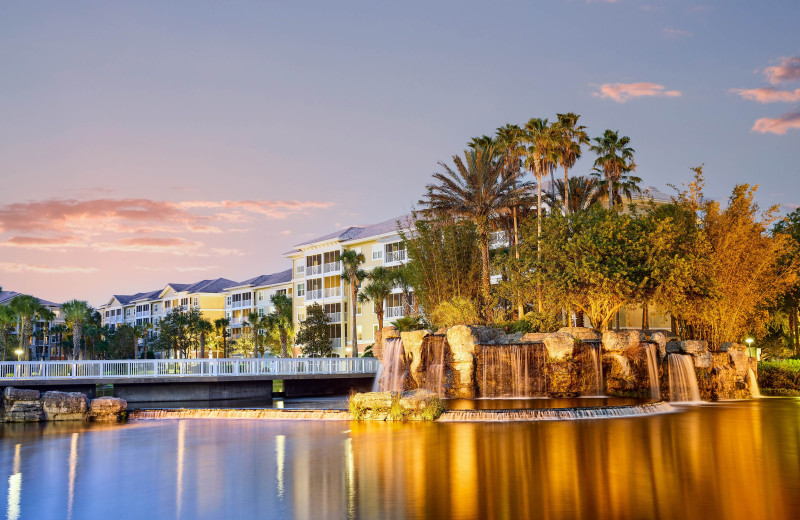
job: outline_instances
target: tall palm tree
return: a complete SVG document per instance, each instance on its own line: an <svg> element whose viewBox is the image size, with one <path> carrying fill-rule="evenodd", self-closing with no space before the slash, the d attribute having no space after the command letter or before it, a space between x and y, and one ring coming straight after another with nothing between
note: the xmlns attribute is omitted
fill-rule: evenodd
<svg viewBox="0 0 800 520"><path fill-rule="evenodd" d="M374 311L377 316L379 330L383 330L383 322L385 311L384 302L389 297L394 286L394 273L383 267L377 266L368 274L369 284L364 288L359 296L359 300L364 304L368 301L372 301Z"/></svg>
<svg viewBox="0 0 800 520"><path fill-rule="evenodd" d="M49 328L50 324L55 318L55 314L49 309L43 306L38 309L35 317L36 321L42 322L41 334L42 340L42 348L40 352L37 344L36 351L37 359L44 360L45 356L44 357L48 335L49 337Z"/></svg>
<svg viewBox="0 0 800 520"><path fill-rule="evenodd" d="M252 333L254 348L254 357L257 357L259 344L258 340L259 336L259 330L263 323L263 317L256 311L250 311L246 317L246 321L249 325L251 329Z"/></svg>
<svg viewBox="0 0 800 520"><path fill-rule="evenodd" d="M588 135L586 132L586 127L578 124L579 115L570 112L565 114L557 114L558 121L555 129L558 139L558 162L564 168L563 197L565 213L569 213L569 207L567 203L569 200L569 192L570 184L568 180L568 175L569 169L573 167L582 154L582 146L590 143Z"/></svg>
<svg viewBox="0 0 800 520"><path fill-rule="evenodd" d="M63 304L62 309L64 313L65 321L72 331L73 339L73 346L72 359L82 359L81 341L82 337L84 323L88 320L90 316L91 308L86 301L74 299Z"/></svg>
<svg viewBox="0 0 800 520"><path fill-rule="evenodd" d="M290 357L288 351L289 334L293 331L293 321L292 317L293 309L292 299L283 294L276 294L270 297L270 300L275 309L269 315L266 320L267 326L270 330L277 330L279 335L281 346L281 356L285 358Z"/></svg>
<svg viewBox="0 0 800 520"><path fill-rule="evenodd" d="M214 321L214 325L217 332L221 334L223 339L223 357L228 358L227 341L228 328L230 325L230 319L226 317L222 317L224 318L219 318Z"/></svg>
<svg viewBox="0 0 800 520"><path fill-rule="evenodd" d="M342 263L342 270L341 278L350 286L350 314L352 322L352 340L353 348L352 357L358 357L357 340L357 324L356 319L357 297L360 284L367 276L366 272L359 267L365 262L365 258L363 254L354 250L346 250L341 254L340 259Z"/></svg>
<svg viewBox="0 0 800 520"><path fill-rule="evenodd" d="M399 288L401 291L401 302L403 309L403 316L407 317L411 316L412 312L411 297L412 299L412 275L408 264L404 264L392 270L393 279L395 288Z"/></svg>
<svg viewBox="0 0 800 520"><path fill-rule="evenodd" d="M504 177L503 163L495 160L495 151L490 148L464 150L464 157L453 156L454 169L442 162L438 163L446 171L432 175L438 183L427 185L428 200L420 200L419 204L428 206L428 211L432 213L471 220L476 226L479 238L482 264L482 299L481 312L485 315L490 299L489 240L492 218L505 208L511 207L519 199L528 187L528 183L519 183L517 174Z"/></svg>
<svg viewBox="0 0 800 520"><path fill-rule="evenodd" d="M17 315L11 307L6 305L0 305L0 334L2 334L3 342L2 361L6 360L7 351L9 350L9 341L13 329L17 322Z"/></svg>
<svg viewBox="0 0 800 520"><path fill-rule="evenodd" d="M595 169L602 173L607 185L609 209L613 209L617 196L614 189L624 175L636 170L634 159L635 150L628 146L631 139L627 136L619 136L618 132L607 129L602 136L592 139L596 143L588 148L597 155L594 165Z"/></svg>
<svg viewBox="0 0 800 520"><path fill-rule="evenodd" d="M595 177L576 176L568 178L569 189L563 187L564 181L559 179L555 181L556 186L555 195L551 193L545 193L544 198L547 205L551 208L555 208L564 205L563 195L568 194L569 198L566 203L567 208L569 213L573 213L587 209L601 198L604 192L600 183Z"/></svg>
<svg viewBox="0 0 800 520"><path fill-rule="evenodd" d="M9 303L9 305L16 315L20 324L20 348L23 352L25 360L30 360L29 335L32 331L32 322L33 318L42 307L38 299L29 295L16 295Z"/></svg>
<svg viewBox="0 0 800 520"><path fill-rule="evenodd" d="M197 332L199 336L200 344L200 357L205 359L205 348L207 336L213 332L214 327L210 321L202 317L196 322L195 327ZM145 351L145 358L146 356L146 349Z"/></svg>

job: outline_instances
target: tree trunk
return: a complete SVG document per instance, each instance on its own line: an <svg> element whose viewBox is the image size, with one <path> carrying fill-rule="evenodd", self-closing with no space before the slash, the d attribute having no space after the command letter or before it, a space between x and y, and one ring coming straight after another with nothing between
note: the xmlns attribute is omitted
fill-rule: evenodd
<svg viewBox="0 0 800 520"><path fill-rule="evenodd" d="M73 323L73 360L81 359L81 352L80 343L82 336L82 324L79 320Z"/></svg>
<svg viewBox="0 0 800 520"><path fill-rule="evenodd" d="M205 357L205 346L206 336L205 334L201 334L200 339L200 356L203 360Z"/></svg>
<svg viewBox="0 0 800 520"><path fill-rule="evenodd" d="M350 278L351 293L351 307L352 329L352 357L358 357L357 328L356 312L357 308L357 295L358 287L354 276Z"/></svg>
<svg viewBox="0 0 800 520"><path fill-rule="evenodd" d="M227 338L227 327L224 327L222 337L223 335L223 354L224 358L228 359Z"/></svg>
<svg viewBox="0 0 800 520"><path fill-rule="evenodd" d="M565 175L564 178L564 212L566 216L570 213L569 206L569 196L568 173L568 166L564 165L564 171Z"/></svg>
<svg viewBox="0 0 800 520"><path fill-rule="evenodd" d="M376 312L378 323L378 330L382 331L383 327L384 311L382 307Z"/></svg>
<svg viewBox="0 0 800 520"><path fill-rule="evenodd" d="M647 302L642 303L642 327L641 325L642 330L646 330L649 329L649 308Z"/></svg>
<svg viewBox="0 0 800 520"><path fill-rule="evenodd" d="M279 332L280 332L281 349L282 357L286 358L289 357L288 352L288 335L284 327L281 327Z"/></svg>
<svg viewBox="0 0 800 520"><path fill-rule="evenodd" d="M541 214L542 199L541 194L541 184L542 176L539 174L537 185L537 261L541 263L541 237L542 233ZM543 312L542 295L542 287L540 278L537 272L537 307L540 314Z"/></svg>
<svg viewBox="0 0 800 520"><path fill-rule="evenodd" d="M481 224L478 229L480 244L482 266L482 300L480 304L480 315L486 319L490 298L490 289L491 283L489 263L489 231L485 224Z"/></svg>

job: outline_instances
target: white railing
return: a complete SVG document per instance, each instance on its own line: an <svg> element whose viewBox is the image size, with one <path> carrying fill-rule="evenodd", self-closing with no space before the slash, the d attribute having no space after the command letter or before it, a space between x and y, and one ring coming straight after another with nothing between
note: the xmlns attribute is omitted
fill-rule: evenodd
<svg viewBox="0 0 800 520"><path fill-rule="evenodd" d="M322 289L319 289L315 290L310 290L306 291L305 295L305 299L308 301L309 300L313 300L322 299L323 295L323 291Z"/></svg>
<svg viewBox="0 0 800 520"><path fill-rule="evenodd" d="M0 362L0 380L9 381L76 379L157 378L213 376L244 376L261 375L284 376L299 374L375 374L380 364L377 358L259 358L257 359L208 359L154 360L86 361L56 361ZM341 344L341 338L333 339L335 349Z"/></svg>
<svg viewBox="0 0 800 520"><path fill-rule="evenodd" d="M398 306L394 307L386 307L385 312L386 318L395 318L404 316L403 310L403 306Z"/></svg>
<svg viewBox="0 0 800 520"><path fill-rule="evenodd" d="M336 297L340 297L341 295L341 287L334 287L332 288L328 288L324 289L324 297L327 298Z"/></svg>
<svg viewBox="0 0 800 520"><path fill-rule="evenodd" d="M338 261L337 262L333 262L324 264L324 270L323 268L324 273L339 272L341 271L341 263L342 262Z"/></svg>
<svg viewBox="0 0 800 520"><path fill-rule="evenodd" d="M385 263L389 263L396 262L405 261L406 257L406 251L404 249L385 253Z"/></svg>
<svg viewBox="0 0 800 520"><path fill-rule="evenodd" d="M341 321L341 312L336 312L332 313L326 313L327 316L331 322L332 323L340 323Z"/></svg>
<svg viewBox="0 0 800 520"><path fill-rule="evenodd" d="M244 319L245 318L238 317L236 318L231 318L230 324L233 326L234 325L240 325L243 323Z"/></svg>
<svg viewBox="0 0 800 520"><path fill-rule="evenodd" d="M320 265L308 266L306 266L306 276L309 276L322 274L323 270L323 266L321 263Z"/></svg>

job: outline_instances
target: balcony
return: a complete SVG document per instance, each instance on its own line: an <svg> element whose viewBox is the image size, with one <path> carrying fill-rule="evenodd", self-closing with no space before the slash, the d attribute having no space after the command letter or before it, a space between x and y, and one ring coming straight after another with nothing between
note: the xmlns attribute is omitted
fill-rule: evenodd
<svg viewBox="0 0 800 520"><path fill-rule="evenodd" d="M402 262L406 260L406 249L396 250L397 251L386 252L384 258L384 262L387 263Z"/></svg>
<svg viewBox="0 0 800 520"><path fill-rule="evenodd" d="M150 317L150 315L151 315L149 310L145 311L140 311L135 313L135 317L137 318Z"/></svg>
<svg viewBox="0 0 800 520"><path fill-rule="evenodd" d="M323 298L323 291L322 289L319 289L315 290L310 290L306 291L305 296L306 301L314 300L318 300Z"/></svg>
<svg viewBox="0 0 800 520"><path fill-rule="evenodd" d="M323 265L321 264L319 265L307 266L306 269L306 276L321 275L323 272Z"/></svg>
<svg viewBox="0 0 800 520"><path fill-rule="evenodd" d="M333 349L336 349L341 348L342 344L341 338L331 338L331 344Z"/></svg>
<svg viewBox="0 0 800 520"><path fill-rule="evenodd" d="M398 318L404 316L403 310L403 306L397 306L395 307L387 307L385 310L385 314L386 318Z"/></svg>
<svg viewBox="0 0 800 520"><path fill-rule="evenodd" d="M241 317L236 317L238 318L231 318L230 321L230 325L233 326L241 326L243 323L245 319Z"/></svg>
<svg viewBox="0 0 800 520"><path fill-rule="evenodd" d="M323 265L323 272L327 274L328 273L339 273L342 269L342 265L340 261L335 262L327 263Z"/></svg>
<svg viewBox="0 0 800 520"><path fill-rule="evenodd" d="M324 289L324 297L326 298L341 297L342 291L341 292L341 287L334 287L332 288L328 288Z"/></svg>
<svg viewBox="0 0 800 520"><path fill-rule="evenodd" d="M342 312L335 312L333 313L326 313L326 315L332 324L333 323L341 323Z"/></svg>

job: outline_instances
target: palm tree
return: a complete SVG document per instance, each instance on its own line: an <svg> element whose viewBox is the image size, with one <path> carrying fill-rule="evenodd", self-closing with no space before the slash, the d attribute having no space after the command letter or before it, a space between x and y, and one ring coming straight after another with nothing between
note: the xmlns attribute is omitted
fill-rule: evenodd
<svg viewBox="0 0 800 520"><path fill-rule="evenodd" d="M384 303L391 293L395 283L395 279L394 272L389 270L384 267L378 266L373 269L368 275L369 285L365 287L359 296L359 300L363 303L369 301L373 301L373 308L378 320L378 329L382 331L384 314L385 310Z"/></svg>
<svg viewBox="0 0 800 520"><path fill-rule="evenodd" d="M263 321L263 316L256 311L252 311L247 314L246 319L247 324L249 324L252 332L254 348L254 357L257 357L259 344L258 340L259 328L261 328Z"/></svg>
<svg viewBox="0 0 800 520"><path fill-rule="evenodd" d="M594 166L597 171L602 173L607 185L607 189L609 204L609 209L613 209L617 196L615 190L623 175L635 171L636 167L634 160L634 149L628 146L631 139L627 136L619 137L618 132L606 129L602 136L593 139L596 144L592 145L589 149L597 155Z"/></svg>
<svg viewBox="0 0 800 520"><path fill-rule="evenodd" d="M546 203L550 208L554 208L564 205L563 195L568 194L569 198L566 204L569 213L573 213L587 209L601 198L604 193L600 182L595 177L575 176L568 179L569 188L563 188L564 180L555 180L556 188L553 193L545 193L544 198Z"/></svg>
<svg viewBox="0 0 800 520"><path fill-rule="evenodd" d="M210 321L206 319L201 317L195 324L195 329L199 336L200 344L200 357L205 359L205 350L206 340L208 335L213 332L214 326ZM145 352L145 358L146 356L146 350Z"/></svg>
<svg viewBox="0 0 800 520"><path fill-rule="evenodd" d="M401 301L403 308L403 314L405 318L412 314L411 302L412 294L412 275L407 263L394 269L392 273L395 287L401 289Z"/></svg>
<svg viewBox="0 0 800 520"><path fill-rule="evenodd" d="M42 348L41 353L37 345L36 350L37 359L45 360L44 359L46 339L48 337L49 325L55 318L55 314L50 310L43 306L38 309L35 317L36 321L42 322L41 334L42 340Z"/></svg>
<svg viewBox="0 0 800 520"><path fill-rule="evenodd" d="M565 204L564 209L565 213L569 213L569 207L567 203L570 199L569 194L570 184L568 180L568 170L574 166L576 162L581 156L582 152L581 148L590 142L586 131L586 127L578 124L579 115L570 112L565 114L557 114L558 120L555 130L558 137L558 162L564 168L563 197Z"/></svg>
<svg viewBox="0 0 800 520"><path fill-rule="evenodd" d="M2 334L3 342L2 361L6 361L6 356L9 345L10 336L17 321L17 315L11 307L6 305L0 305L0 334Z"/></svg>
<svg viewBox="0 0 800 520"><path fill-rule="evenodd" d="M428 185L428 200L418 201L423 205L427 205L430 213L471 220L476 226L479 238L482 264L482 300L481 310L484 315L490 300L489 239L492 218L505 208L512 207L528 187L528 183L518 183L517 175L503 177L503 165L495 159L494 149L484 148L464 151L464 157L453 156L455 170L442 162L438 163L446 172L433 174L434 179L440 183Z"/></svg>
<svg viewBox="0 0 800 520"><path fill-rule="evenodd" d="M288 349L289 335L293 330L293 322L292 318L293 308L292 299L283 294L276 294L271 296L270 300L275 309L269 315L266 320L267 326L270 330L277 330L280 338L281 348L281 356L285 358L289 356Z"/></svg>
<svg viewBox="0 0 800 520"><path fill-rule="evenodd" d="M553 172L558 161L558 139L552 126L548 125L548 119L532 118L525 126L526 133L524 139L529 145L524 165L530 170L537 180L537 258L540 259L542 226L541 210L542 206L542 182L546 175ZM542 312L542 294L541 282L538 283L538 311Z"/></svg>
<svg viewBox="0 0 800 520"><path fill-rule="evenodd" d="M86 301L82 301L74 299L63 304L62 309L64 313L65 320L67 324L71 329L73 337L73 348L72 359L82 359L81 341L84 323L88 320L90 316L91 308Z"/></svg>
<svg viewBox="0 0 800 520"><path fill-rule="evenodd" d="M39 312L42 307L38 299L29 295L16 295L9 303L9 305L17 317L20 324L20 348L23 352L25 360L30 360L30 349L28 343L29 338L28 335L31 330L33 317Z"/></svg>
<svg viewBox="0 0 800 520"><path fill-rule="evenodd" d="M143 351L146 352L146 337L149 331L152 327L151 323L143 322L142 324L137 324L133 327L134 335L134 358L139 358L139 339L143 339ZM146 355L141 358L146 359Z"/></svg>
<svg viewBox="0 0 800 520"><path fill-rule="evenodd" d="M218 333L221 333L223 340L223 357L228 358L227 341L228 328L230 325L230 319L226 317L222 317L224 318L219 318L214 321L214 326Z"/></svg>
<svg viewBox="0 0 800 520"><path fill-rule="evenodd" d="M342 263L342 272L341 277L350 287L350 312L352 323L352 340L353 348L352 357L358 357L357 340L357 324L356 319L357 297L360 283L367 277L366 272L359 267L366 261L363 253L352 250L346 250L341 254L340 259Z"/></svg>

